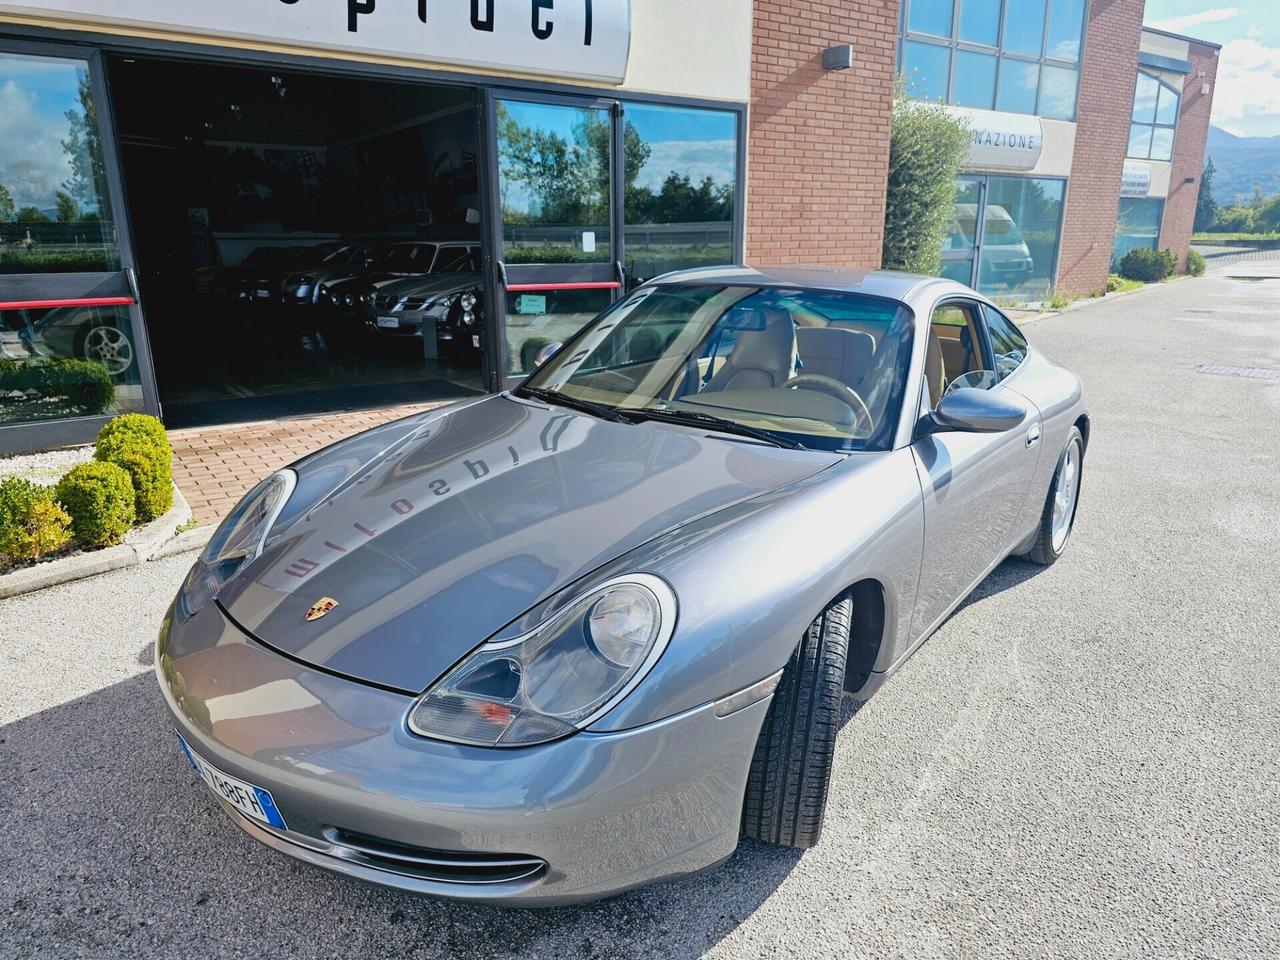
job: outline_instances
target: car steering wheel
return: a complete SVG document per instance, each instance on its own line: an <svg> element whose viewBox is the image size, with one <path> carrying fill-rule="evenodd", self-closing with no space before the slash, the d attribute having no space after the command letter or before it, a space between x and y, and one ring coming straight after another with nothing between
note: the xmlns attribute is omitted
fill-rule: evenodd
<svg viewBox="0 0 1280 960"><path fill-rule="evenodd" d="M799 374L786 381L782 386L788 388L808 389L824 393L838 400L852 411L855 417L854 427L864 427L868 434L874 430L874 422L865 403L858 393L846 384L834 378L819 374Z"/></svg>

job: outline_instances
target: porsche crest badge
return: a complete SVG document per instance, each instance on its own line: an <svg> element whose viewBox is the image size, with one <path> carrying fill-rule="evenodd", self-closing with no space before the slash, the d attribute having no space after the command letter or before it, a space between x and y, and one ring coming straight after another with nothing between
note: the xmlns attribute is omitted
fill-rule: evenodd
<svg viewBox="0 0 1280 960"><path fill-rule="evenodd" d="M323 597L310 607L305 618L307 622L312 622L324 617L339 605L337 601L330 597Z"/></svg>

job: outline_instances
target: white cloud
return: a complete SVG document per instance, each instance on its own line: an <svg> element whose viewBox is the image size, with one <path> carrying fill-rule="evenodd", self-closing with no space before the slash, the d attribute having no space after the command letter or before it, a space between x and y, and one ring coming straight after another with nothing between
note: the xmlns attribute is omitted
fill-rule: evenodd
<svg viewBox="0 0 1280 960"><path fill-rule="evenodd" d="M55 192L71 173L70 162L60 143L67 134L66 119L40 112L37 95L24 90L11 80L0 81L0 183L5 183L17 207L31 205L43 208L52 206Z"/></svg>
<svg viewBox="0 0 1280 960"><path fill-rule="evenodd" d="M1220 54L1217 84L1214 93L1213 119L1215 124L1237 135L1250 136L1271 136L1280 134L1280 116L1274 106L1280 102L1280 48L1267 46L1250 37L1226 43Z"/></svg>
<svg viewBox="0 0 1280 960"><path fill-rule="evenodd" d="M1191 14L1151 22L1146 25L1159 29L1177 33L1185 33L1196 27L1211 23L1216 23L1235 18L1241 11L1239 7L1229 7L1215 8Z"/></svg>
<svg viewBox="0 0 1280 960"><path fill-rule="evenodd" d="M710 176L716 184L723 184L732 180L736 158L736 147L733 141L673 141L653 141L648 162L637 178L637 185L659 190L670 172L675 171L688 175L693 183L700 184L705 177Z"/></svg>

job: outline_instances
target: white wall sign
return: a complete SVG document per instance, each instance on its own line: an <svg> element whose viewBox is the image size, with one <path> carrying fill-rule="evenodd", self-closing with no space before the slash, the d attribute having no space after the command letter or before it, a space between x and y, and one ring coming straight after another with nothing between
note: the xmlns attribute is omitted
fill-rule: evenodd
<svg viewBox="0 0 1280 960"><path fill-rule="evenodd" d="M629 55L631 24L630 0L110 0L0 0L0 11L86 23L127 26L205 36L253 40L311 48L407 58L495 70L620 83L624 79Z"/></svg>
<svg viewBox="0 0 1280 960"><path fill-rule="evenodd" d="M1149 196L1152 182L1152 166L1148 163L1131 160L1126 160L1124 164L1121 197L1126 198L1144 198Z"/></svg>
<svg viewBox="0 0 1280 960"><path fill-rule="evenodd" d="M978 169L998 169L1029 170L1034 168L1040 160L1044 141L1043 126L1039 117L1035 116L956 107L948 107L953 114L968 121L971 141L967 167Z"/></svg>

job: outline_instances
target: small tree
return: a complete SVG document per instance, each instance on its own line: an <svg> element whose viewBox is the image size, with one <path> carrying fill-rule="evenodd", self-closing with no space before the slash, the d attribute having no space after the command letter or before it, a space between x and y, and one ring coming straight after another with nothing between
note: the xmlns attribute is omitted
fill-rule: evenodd
<svg viewBox="0 0 1280 960"><path fill-rule="evenodd" d="M80 220L80 210L75 200L67 193L59 190L55 195L57 221L63 223L71 223Z"/></svg>
<svg viewBox="0 0 1280 960"><path fill-rule="evenodd" d="M41 223L47 223L51 222L47 216L34 206L27 206L18 209L16 213L16 222L28 224Z"/></svg>
<svg viewBox="0 0 1280 960"><path fill-rule="evenodd" d="M4 184L0 183L0 223L15 221L16 215L16 207L11 194Z"/></svg>
<svg viewBox="0 0 1280 960"><path fill-rule="evenodd" d="M955 181L967 156L970 140L967 124L939 105L910 99L900 79L895 94L886 209L883 263L886 268L933 275L940 267L942 246L955 206Z"/></svg>
<svg viewBox="0 0 1280 960"><path fill-rule="evenodd" d="M1211 156L1207 161L1203 171L1197 202L1194 221L1194 230L1198 232L1207 231L1213 228L1218 221L1219 209L1214 193L1214 184L1216 168Z"/></svg>

